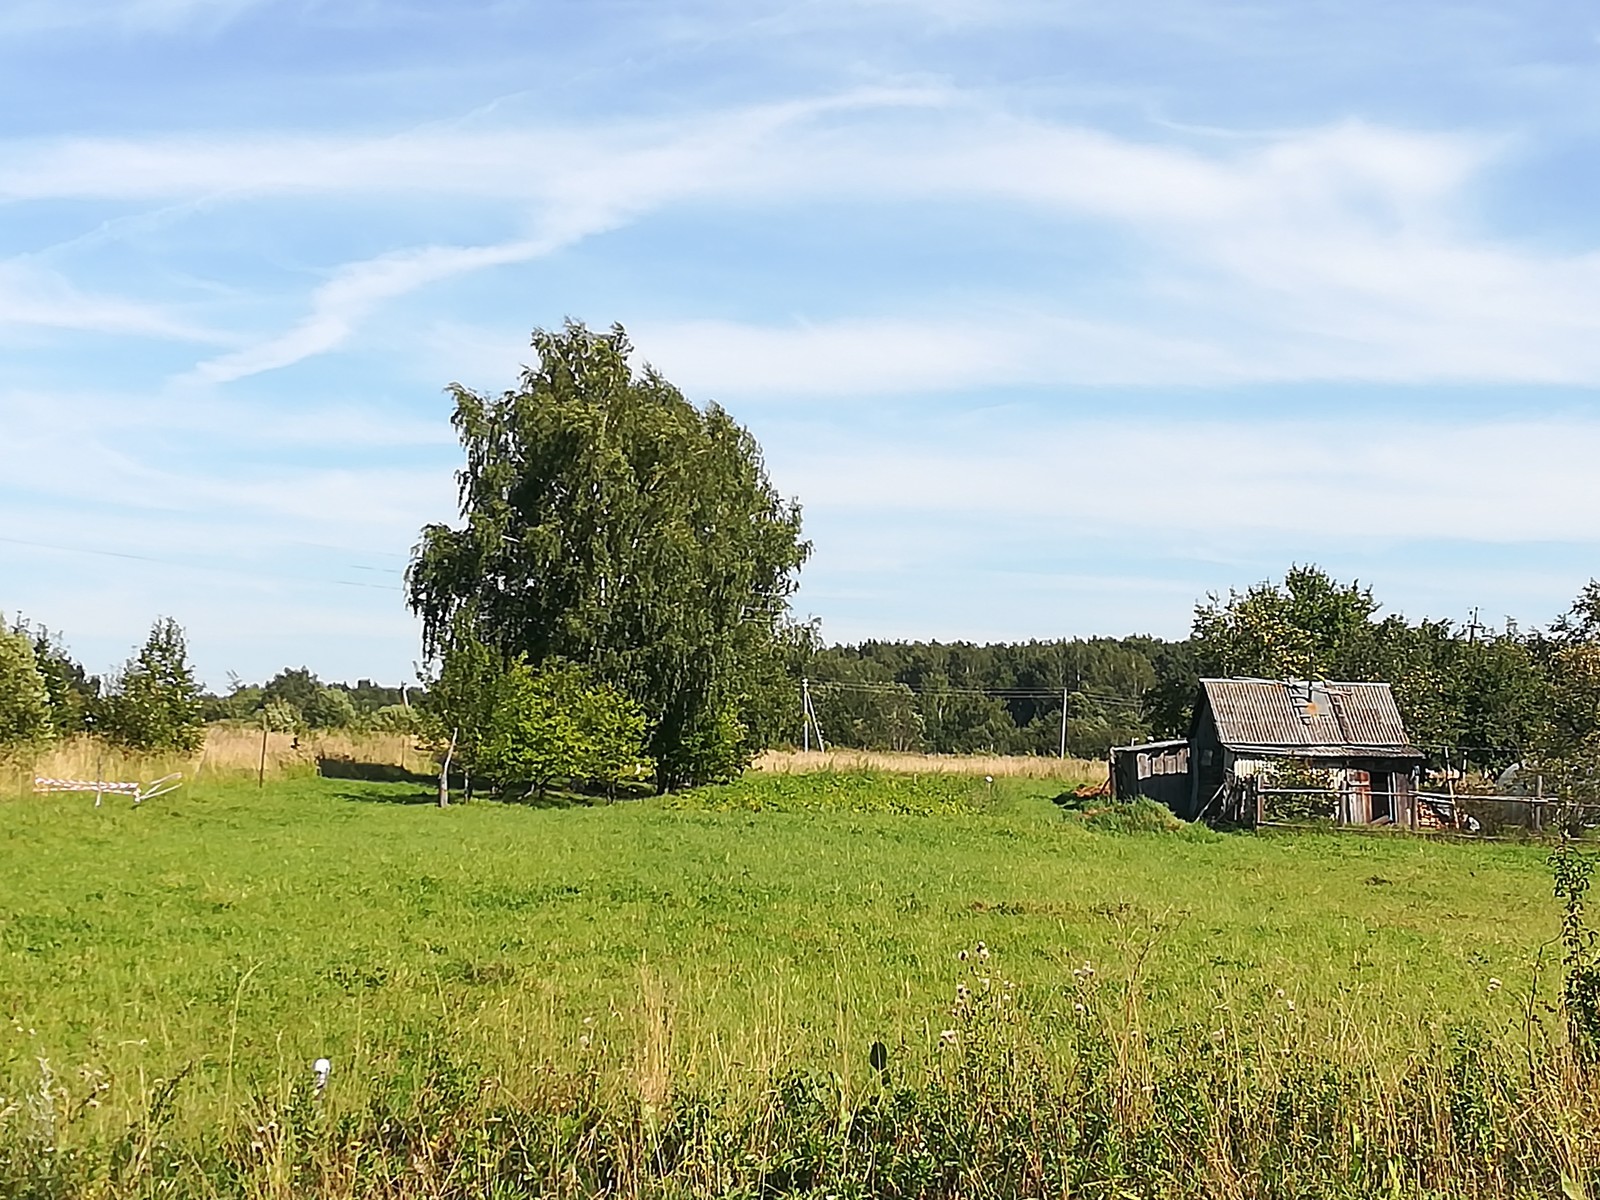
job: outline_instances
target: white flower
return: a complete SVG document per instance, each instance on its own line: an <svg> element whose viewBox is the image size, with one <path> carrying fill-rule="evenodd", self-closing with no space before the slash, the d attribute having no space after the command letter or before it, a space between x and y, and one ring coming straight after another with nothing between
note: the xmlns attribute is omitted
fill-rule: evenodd
<svg viewBox="0 0 1600 1200"><path fill-rule="evenodd" d="M1503 983L1499 978L1491 977L1488 982L1487 987L1488 992L1493 993L1501 989Z"/></svg>
<svg viewBox="0 0 1600 1200"><path fill-rule="evenodd" d="M940 1037L941 1041L946 1045L953 1045L957 1042L958 1034L955 1029L947 1029L941 1032Z"/></svg>
<svg viewBox="0 0 1600 1200"><path fill-rule="evenodd" d="M326 1056L316 1060L313 1065L314 1080L315 1090L320 1093L326 1087L331 1070L332 1063Z"/></svg>

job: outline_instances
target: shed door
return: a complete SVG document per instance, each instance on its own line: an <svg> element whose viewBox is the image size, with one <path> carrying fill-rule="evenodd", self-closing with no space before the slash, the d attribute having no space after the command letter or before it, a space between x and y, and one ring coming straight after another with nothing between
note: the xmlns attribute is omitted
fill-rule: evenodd
<svg viewBox="0 0 1600 1200"><path fill-rule="evenodd" d="M1394 823L1396 819L1395 800L1393 792L1393 777L1391 772L1379 771L1371 774L1370 813L1370 822L1386 824Z"/></svg>
<svg viewBox="0 0 1600 1200"><path fill-rule="evenodd" d="M1352 769L1348 771L1349 822L1355 824L1367 824L1373 819L1371 778L1369 771Z"/></svg>

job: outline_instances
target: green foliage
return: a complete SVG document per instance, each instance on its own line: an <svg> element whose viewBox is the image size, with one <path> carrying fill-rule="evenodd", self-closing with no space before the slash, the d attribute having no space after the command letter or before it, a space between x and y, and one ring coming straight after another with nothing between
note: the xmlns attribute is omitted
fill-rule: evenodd
<svg viewBox="0 0 1600 1200"><path fill-rule="evenodd" d="M307 667L282 669L265 685L246 684L233 675L227 696L203 696L203 716L209 721L237 721L258 725L264 720L273 731L292 732L351 729L363 729L378 732L419 732L423 723L406 701L425 699L423 691L381 686L365 678L354 685L339 683L325 685Z"/></svg>
<svg viewBox="0 0 1600 1200"><path fill-rule="evenodd" d="M1190 831L1193 827L1173 814L1165 805L1145 797L1140 797L1128 802L1116 802L1086 811L1082 818L1085 826L1100 832L1125 833L1182 833Z"/></svg>
<svg viewBox="0 0 1600 1200"><path fill-rule="evenodd" d="M56 634L44 626L33 627L19 618L12 631L32 641L35 661L49 697L50 718L54 737L66 737L85 732L92 725L100 695L100 679L88 674L82 665L74 659Z"/></svg>
<svg viewBox="0 0 1600 1200"><path fill-rule="evenodd" d="M306 728L304 714L292 703L279 697L266 698L255 712L255 718L271 732L298 733Z"/></svg>
<svg viewBox="0 0 1600 1200"><path fill-rule="evenodd" d="M28 756L56 734L51 719L51 697L38 665L33 642L23 631L11 629L0 619L0 761Z"/></svg>
<svg viewBox="0 0 1600 1200"><path fill-rule="evenodd" d="M571 322L560 331L535 331L538 365L526 371L515 390L490 398L455 386L455 424L468 460L459 476L463 529L427 526L408 574L409 604L422 618L430 655L443 652L468 622L472 634L509 659L521 655L536 668L551 658L580 663L643 707L663 789L711 777L725 769L719 715L732 705L747 733L742 758L770 731L770 683L790 652L786 603L809 548L800 538L800 510L772 490L755 439L716 405L699 410L654 370L636 376L628 362L631 348L620 326L599 334Z"/></svg>
<svg viewBox="0 0 1600 1200"><path fill-rule="evenodd" d="M638 706L611 687L594 684L584 670L571 664L548 663L537 672L518 658L498 677L489 727L475 756L479 771L501 785L524 784L541 796L556 780L592 786L609 786L648 777L653 766L643 752L645 716Z"/></svg>
<svg viewBox="0 0 1600 1200"><path fill-rule="evenodd" d="M112 682L99 730L114 741L135 749L193 751L203 744L205 733L200 690L188 657L184 632L174 619L157 619L145 644Z"/></svg>
<svg viewBox="0 0 1600 1200"><path fill-rule="evenodd" d="M1578 852L1570 840L1564 838L1559 848L1547 859L1553 874L1555 896L1562 904L1561 942L1563 951L1562 1010L1566 1018L1570 1041L1587 1064L1600 1063L1600 935L1589 924L1585 916L1586 896L1591 885L1594 859Z"/></svg>
<svg viewBox="0 0 1600 1200"><path fill-rule="evenodd" d="M413 734L422 733L425 728L425 723L418 709L407 705L395 704L380 707L365 717L362 723L363 727L373 732Z"/></svg>
<svg viewBox="0 0 1600 1200"><path fill-rule="evenodd" d="M349 694L341 688L318 686L307 705L301 710L310 729L344 729L354 727L358 722L358 712Z"/></svg>
<svg viewBox="0 0 1600 1200"><path fill-rule="evenodd" d="M460 769L470 775L480 770L493 729L506 667L501 655L475 636L466 620L457 616L450 640L439 651L439 674L429 682L425 700L421 704L424 734L441 760L450 753Z"/></svg>
<svg viewBox="0 0 1600 1200"><path fill-rule="evenodd" d="M1446 620L1424 620L1413 625L1397 614L1378 619L1379 604L1369 587L1338 582L1316 566L1294 566L1280 584L1265 582L1223 598L1213 595L1197 606L1190 642L1157 655L1156 683L1144 700L1154 731L1165 736L1186 736L1200 677L1243 677L1390 682L1413 742L1426 746L1471 746L1485 765L1507 765L1535 740L1547 702L1547 679L1536 654L1536 642L1511 631L1459 627Z"/></svg>
<svg viewBox="0 0 1600 1200"><path fill-rule="evenodd" d="M537 670L520 657L508 663L460 622L442 658L440 674L429 686L422 712L425 732L440 757L452 752L457 769L500 787L522 786L542 795L556 781L610 789L620 782L635 782L648 777L654 765L644 752L645 717L639 706L610 686L597 683L584 667L552 661Z"/></svg>
<svg viewBox="0 0 1600 1200"><path fill-rule="evenodd" d="M1101 757L1110 746L1147 739L1150 730L1138 707L1141 695L1155 680L1152 662L1168 645L1148 636L979 645L969 643L871 642L814 650L795 663L788 701L791 713L797 710L795 689L802 674L812 681L814 706L829 744L866 749L942 753L1057 754L1060 744L1061 694L1070 691L1068 733L1069 752L1081 757ZM800 724L796 718L788 738L798 745Z"/></svg>
<svg viewBox="0 0 1600 1200"><path fill-rule="evenodd" d="M1316 566L1293 566L1281 585L1261 583L1243 593L1231 592L1226 602L1214 594L1196 608L1192 635L1197 651L1201 673L1206 676L1287 679L1366 679L1378 664L1373 617L1379 607L1369 587L1340 584Z"/></svg>

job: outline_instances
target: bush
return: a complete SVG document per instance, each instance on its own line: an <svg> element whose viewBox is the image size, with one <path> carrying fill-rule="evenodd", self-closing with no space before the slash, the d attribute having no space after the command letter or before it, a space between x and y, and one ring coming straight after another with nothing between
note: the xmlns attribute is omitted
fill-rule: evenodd
<svg viewBox="0 0 1600 1200"><path fill-rule="evenodd" d="M377 709L365 718L364 726L372 732L409 734L415 734L422 730L423 723L417 710L405 705L385 705Z"/></svg>
<svg viewBox="0 0 1600 1200"><path fill-rule="evenodd" d="M50 740L55 733L50 717L50 697L36 660L32 641L22 633L10 631L0 620L0 759L26 757Z"/></svg>
<svg viewBox="0 0 1600 1200"><path fill-rule="evenodd" d="M134 749L193 751L203 745L205 730L201 692L188 659L184 632L175 620L157 619L145 644L115 680L104 707L101 730L113 740Z"/></svg>
<svg viewBox="0 0 1600 1200"><path fill-rule="evenodd" d="M645 717L639 706L608 686L593 683L581 668L565 664L548 666L536 672L520 659L512 663L498 681L490 722L478 759L477 768L500 785L525 784L540 796L557 780L610 788L619 782L640 779L654 768L643 752Z"/></svg>
<svg viewBox="0 0 1600 1200"><path fill-rule="evenodd" d="M1146 797L1140 797L1130 802L1113 804L1085 812L1082 819L1085 826L1099 831L1121 833L1169 833L1184 832L1191 828L1190 824L1178 818L1164 805Z"/></svg>

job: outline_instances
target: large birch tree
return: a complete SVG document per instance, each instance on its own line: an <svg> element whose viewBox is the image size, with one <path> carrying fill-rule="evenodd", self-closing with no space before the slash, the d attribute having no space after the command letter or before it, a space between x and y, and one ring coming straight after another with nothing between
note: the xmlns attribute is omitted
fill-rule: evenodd
<svg viewBox="0 0 1600 1200"><path fill-rule="evenodd" d="M533 333L537 360L510 391L491 397L454 384L454 423L467 459L458 475L461 524L425 526L408 572L408 603L422 618L426 653L438 662L463 626L509 660L520 655L534 668L552 659L577 663L642 706L648 720L649 746L663 790L720 776L740 767L768 738L773 688L786 685L780 662L794 633L787 606L810 547L802 539L799 507L772 488L756 440L715 403L699 408L653 369L634 372L624 329L597 332L570 321L560 330Z"/></svg>

